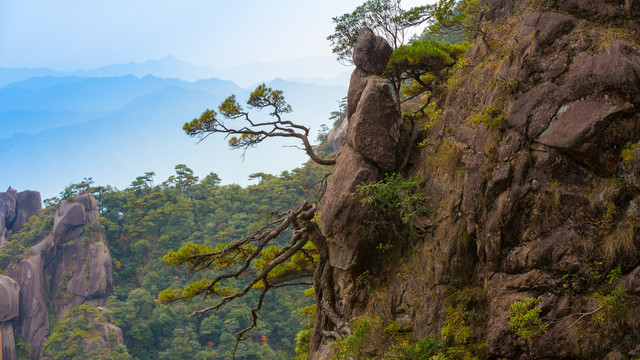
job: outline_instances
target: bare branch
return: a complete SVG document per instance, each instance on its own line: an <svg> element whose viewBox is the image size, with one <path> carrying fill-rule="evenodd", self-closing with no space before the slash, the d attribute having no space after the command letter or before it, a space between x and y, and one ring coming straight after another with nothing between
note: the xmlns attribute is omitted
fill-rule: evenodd
<svg viewBox="0 0 640 360"><path fill-rule="evenodd" d="M233 95L226 99L218 108L223 120L218 118L218 113L208 109L202 115L188 123L184 124L183 128L188 135L196 137L201 141L212 133L223 133L228 140L229 146L233 149L247 149L255 146L268 138L277 137L296 138L303 142L304 150L313 161L322 165L335 165L335 159L323 159L316 154L308 138L310 129L304 126L282 118L282 115L292 111L291 106L287 104L281 90L273 90L262 83L251 94L247 103L249 108L260 110L266 108L270 111L269 115L276 120L254 122L249 115L241 106ZM237 126L227 125L224 119L235 121L244 120L244 124Z"/></svg>

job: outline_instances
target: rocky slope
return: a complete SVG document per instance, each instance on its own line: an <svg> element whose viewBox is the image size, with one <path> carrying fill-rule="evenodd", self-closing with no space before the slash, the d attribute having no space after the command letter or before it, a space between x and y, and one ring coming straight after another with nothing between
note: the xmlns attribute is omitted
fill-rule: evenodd
<svg viewBox="0 0 640 360"><path fill-rule="evenodd" d="M639 27L640 1L480 1L488 7L482 13L484 40L479 36L466 55L466 65L450 77L437 103L443 111L432 125L409 132L401 129L378 71L355 58L356 64L349 91L349 125L322 208L321 229L327 238L330 281L337 315L352 325L364 321L387 326L362 344L368 357L381 358L390 348L382 339L392 323L415 342L430 335L444 339L448 348L492 359L618 359L640 357L640 257L638 236L640 189L640 48ZM429 214L414 217L411 236L403 238L384 233L366 236L368 210L353 194L358 183L379 180L392 171L420 180ZM318 315L311 346L311 359L330 359L336 333L349 334L337 323ZM534 297L541 321L534 335L518 336L518 326L510 326L510 305ZM386 51L370 38L358 44L370 48L368 59L384 58ZM375 246L391 239L393 246L380 250ZM396 161L409 151L408 162Z"/></svg>
<svg viewBox="0 0 640 360"><path fill-rule="evenodd" d="M107 246L105 236L98 221L99 213L95 198L88 194L60 202L54 214L43 214L31 224L45 224L24 230L34 233L36 244L28 248L19 259L14 260L0 278L0 318L3 340L3 359L16 359L11 332L19 333L31 347L35 358L40 358L42 346L50 332L50 315L57 321L78 305L87 304L98 307L103 306L112 288L111 258ZM0 194L0 208L9 209L5 214L16 214L12 216L5 215L5 223L12 226L4 228L10 239L25 223L29 216L40 213L40 195L36 192L9 192ZM107 348L122 344L122 333L116 326L107 321L101 323L103 343ZM119 342L109 341L109 333L115 333ZM20 200L25 198L33 201Z"/></svg>

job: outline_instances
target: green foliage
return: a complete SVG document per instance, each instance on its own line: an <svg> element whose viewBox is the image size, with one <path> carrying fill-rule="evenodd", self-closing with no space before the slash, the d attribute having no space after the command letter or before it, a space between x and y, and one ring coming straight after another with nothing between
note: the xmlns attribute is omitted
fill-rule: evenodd
<svg viewBox="0 0 640 360"><path fill-rule="evenodd" d="M419 81L421 76L431 73L435 74L437 78L442 78L446 69L454 66L459 58L465 54L469 46L467 42L456 44L446 43L434 40L419 40L406 45L401 46L395 50L392 54L386 69L386 74L405 73L409 77Z"/></svg>
<svg viewBox="0 0 640 360"><path fill-rule="evenodd" d="M379 212L383 214L396 214L401 222L406 225L410 223L415 216L426 214L428 210L424 203L424 195L419 181L415 178L406 178L396 173L385 175L385 179L379 181L366 184L361 184L357 186L356 191L361 197L362 203L376 206Z"/></svg>
<svg viewBox="0 0 640 360"><path fill-rule="evenodd" d="M20 333L16 332L14 332L14 339L15 347L18 359L30 359L32 355L33 351L31 348L30 344L26 342Z"/></svg>
<svg viewBox="0 0 640 360"><path fill-rule="evenodd" d="M196 310L209 306L211 300L197 297L187 302L179 302L166 305L154 299L168 300L193 295L206 286L208 279L213 279L227 269L235 269L237 262L231 259L217 261L211 268L203 268L197 276L176 267L163 265L162 257L173 265L182 264L192 254L214 251L264 226L266 216L272 211L285 211L305 199L312 200L314 195L308 190L321 179L326 171L323 167L309 162L301 167L278 175L256 174L257 184L245 188L235 185L220 185L220 179L215 173L193 181L193 173L185 167L179 166L171 181L154 182L150 174L143 176L141 181L124 190L108 189L96 195L102 216L100 221L105 229L112 257L116 291L108 300L106 306L113 314L114 320L122 330L129 354L138 359L178 359L185 358L222 360L230 356L235 346L235 331L247 327L251 321L251 308L258 294L249 293L246 298L238 299L212 314L188 317ZM295 334L308 326L308 321L299 315L298 309L309 306L312 300L304 296L299 289L287 288L269 294L264 301L258 325L248 336L248 340L238 345L235 358L254 359L287 359L295 357ZM233 279L223 288L218 288L219 293L242 286L247 279ZM274 246L285 247L291 238L276 239ZM262 335L268 338L266 345L262 344ZM300 262L292 262L292 267L299 266ZM180 357L178 349L186 354Z"/></svg>
<svg viewBox="0 0 640 360"><path fill-rule="evenodd" d="M629 312L629 305L626 299L627 290L623 285L619 285L614 290L607 294L605 294L598 292L594 295L600 309L594 316L596 324L602 325L608 323L619 322L624 319Z"/></svg>
<svg viewBox="0 0 640 360"><path fill-rule="evenodd" d="M53 225L53 217L48 215L44 215L40 216L32 216L19 232L12 235L11 240L3 243L0 249L0 269L4 270L15 259L22 254L27 256L28 248L36 244L52 231Z"/></svg>
<svg viewBox="0 0 640 360"><path fill-rule="evenodd" d="M443 110L438 108L438 105L436 100L433 98L423 110L424 115L426 122L423 128L424 131L427 131L433 127L438 119L440 119ZM417 145L420 147L424 146L429 142L430 138L426 138Z"/></svg>
<svg viewBox="0 0 640 360"><path fill-rule="evenodd" d="M96 307L85 304L75 307L58 322L43 346L42 355L49 358L57 360L105 359L112 360L125 360L132 359L126 348L110 343L114 340L112 336L105 339L101 332L105 329L104 323L105 321L104 317Z"/></svg>
<svg viewBox="0 0 640 360"><path fill-rule="evenodd" d="M98 190L92 186L94 182L90 176L89 178L85 178L79 183L71 184L66 187L60 194L60 198L64 200L72 199L77 196L86 193L92 193Z"/></svg>
<svg viewBox="0 0 640 360"><path fill-rule="evenodd" d="M540 302L540 297L526 297L521 300L514 303L510 306L509 313L510 315L509 324L512 330L519 336L523 338L532 338L540 335L547 331L549 324L542 324L542 320L540 318L541 309L537 306Z"/></svg>
<svg viewBox="0 0 640 360"><path fill-rule="evenodd" d="M353 358L364 360L367 359L362 349L362 348L366 341L372 326L371 322L365 318L357 319L352 322L352 333L333 342L332 347L335 354L331 358L331 360L347 360Z"/></svg>
<svg viewBox="0 0 640 360"><path fill-rule="evenodd" d="M440 0L434 7L433 15L434 19L433 23L428 30L430 34L448 34L455 37L461 37L467 40L472 40L475 36L480 35L485 39L486 35L486 31L482 23L479 18L481 13L487 10L487 6L480 6L479 0Z"/></svg>
<svg viewBox="0 0 640 360"><path fill-rule="evenodd" d="M201 116L189 122L184 124L183 129L189 136L197 136L204 139L208 134L218 132L227 133L233 135L229 138L228 143L231 149L252 147L271 135L259 130L253 131L247 127L229 131L225 121L217 118L217 113L213 110L208 109L203 112ZM282 91L269 88L265 84L261 84L251 93L247 102L249 107L259 109L269 107L273 109L273 114L291 113L291 106L286 103ZM248 119L249 114L237 101L235 95L231 95L221 103L218 109L225 119L232 120L243 118Z"/></svg>
<svg viewBox="0 0 640 360"><path fill-rule="evenodd" d="M445 341L449 341L455 344L466 344L470 339L472 335L472 330L465 321L463 312L461 308L448 306L446 310L447 315L443 326L441 330L441 335Z"/></svg>
<svg viewBox="0 0 640 360"><path fill-rule="evenodd" d="M636 143L628 142L625 146L620 155L623 160L627 163L629 163L634 160L636 150L640 144Z"/></svg>
<svg viewBox="0 0 640 360"><path fill-rule="evenodd" d="M439 341L435 337L429 336L422 339L418 342L407 347L402 349L401 359L410 360L434 360L440 358L438 355L443 355L440 357L444 358L444 356L440 351L445 348L445 344Z"/></svg>
<svg viewBox="0 0 640 360"><path fill-rule="evenodd" d="M378 318L361 317L352 321L352 333L337 340L332 344L334 355L331 360L359 359L357 360L378 359L390 360L394 359L413 360L460 359L469 360L478 358L475 354L480 352L480 347L470 344L463 345L452 341L448 344L430 335L416 342L412 340L412 330L410 324L404 324L394 321L385 321Z"/></svg>
<svg viewBox="0 0 640 360"><path fill-rule="evenodd" d="M350 13L332 18L335 25L334 34L327 37L331 44L332 50L337 56L339 61L345 64L352 64L353 48L361 28L367 27L386 39L394 49L403 44L406 31L410 28L429 20L431 16L430 12L432 7L428 5L415 7L409 10L401 9L401 0L368 0Z"/></svg>
<svg viewBox="0 0 640 360"><path fill-rule="evenodd" d="M471 122L474 124L482 123L486 125L490 128L502 128L503 124L506 114L503 110L496 106L492 105L486 108L481 114L473 118Z"/></svg>
<svg viewBox="0 0 640 360"><path fill-rule="evenodd" d="M417 40L409 44L398 47L392 54L383 75L390 81L394 90L398 107L401 101L400 89L404 89L404 93L409 99L428 91L432 92L440 85L444 83L450 70L454 68L459 59L467 52L468 43L451 44L434 40Z"/></svg>

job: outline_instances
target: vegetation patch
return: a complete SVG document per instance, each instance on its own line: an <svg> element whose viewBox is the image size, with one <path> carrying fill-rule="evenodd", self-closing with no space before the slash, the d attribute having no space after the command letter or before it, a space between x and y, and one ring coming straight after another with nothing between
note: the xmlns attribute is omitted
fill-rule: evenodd
<svg viewBox="0 0 640 360"><path fill-rule="evenodd" d="M503 124L506 114L502 109L496 106L492 105L486 108L480 115L473 117L471 121L473 124L477 124L481 123L486 125L490 128L496 128L501 129L504 124Z"/></svg>
<svg viewBox="0 0 640 360"><path fill-rule="evenodd" d="M514 303L510 306L509 311L510 316L509 325L514 332L519 336L523 338L532 338L542 334L548 330L549 324L543 324L540 315L541 310L538 306L540 303L540 297L526 297L521 300Z"/></svg>

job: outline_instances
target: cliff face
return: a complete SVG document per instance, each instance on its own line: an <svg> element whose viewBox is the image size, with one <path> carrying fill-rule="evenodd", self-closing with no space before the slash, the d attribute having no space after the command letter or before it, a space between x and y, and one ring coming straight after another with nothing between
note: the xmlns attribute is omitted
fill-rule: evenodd
<svg viewBox="0 0 640 360"><path fill-rule="evenodd" d="M103 306L112 288L112 280L111 258L107 248L106 239L98 221L99 215L96 202L92 195L86 194L77 197L73 200L63 200L53 216L53 226L50 232L39 235L41 240L32 246L9 266L3 278L16 284L18 291L7 295L0 291L0 298L3 305L7 298L12 299L9 303L10 307L0 309L7 316L0 315L0 321L22 335L23 339L30 345L36 358L40 358L42 346L50 332L49 312L57 321L78 305L87 304L94 306ZM121 330L106 320L99 328L104 329L103 342L107 347L122 344ZM31 208L22 209L22 204L35 205L30 202L20 202L23 193L17 193L16 200L14 225L21 221L20 227L25 223ZM40 209L39 193L29 191L30 197L38 198L36 214ZM113 331L120 340L118 344L108 340L109 336ZM3 358L15 359L15 351L9 349ZM48 219L52 215L45 215L40 219ZM8 296L19 294L18 299ZM19 228L14 226L11 231Z"/></svg>
<svg viewBox="0 0 640 360"><path fill-rule="evenodd" d="M438 102L443 111L431 127L411 133L396 133L397 116L388 111L382 87L374 96L363 96L377 80L360 66L353 74L349 94L349 127L322 207L321 228L327 238L336 312L344 319L396 325L415 342L428 336L446 339L446 345L492 358L517 359L582 358L624 358L640 356L640 308L640 238L638 234L640 190L640 45L637 1L521 1L484 1L488 8L482 15L487 36L473 43L466 57L466 66L451 76ZM404 239L394 237L392 247L381 250L366 242L367 210L353 195L357 183L375 181L393 170L420 180L429 214L412 219L413 234ZM541 322L535 335L518 336L518 326L510 326L510 306L528 297L535 298ZM333 353L332 322L324 322L315 329L311 358L328 359ZM380 341L363 349L369 357L380 357L390 346ZM409 150L408 163L380 157L381 146L391 157ZM375 154L357 143L375 144ZM357 123L372 123L359 128Z"/></svg>

